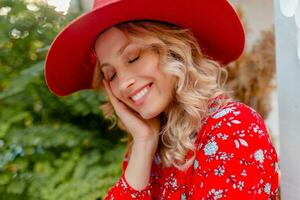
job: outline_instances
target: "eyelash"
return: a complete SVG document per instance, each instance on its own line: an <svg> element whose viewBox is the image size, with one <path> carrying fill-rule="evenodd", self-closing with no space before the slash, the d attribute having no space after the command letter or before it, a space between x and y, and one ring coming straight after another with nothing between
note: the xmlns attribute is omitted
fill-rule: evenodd
<svg viewBox="0 0 300 200"><path fill-rule="evenodd" d="M140 56L137 56L137 57L130 61L129 62L130 64L134 62L139 59ZM109 81L112 81L116 74L115 72L112 77L111 77Z"/></svg>

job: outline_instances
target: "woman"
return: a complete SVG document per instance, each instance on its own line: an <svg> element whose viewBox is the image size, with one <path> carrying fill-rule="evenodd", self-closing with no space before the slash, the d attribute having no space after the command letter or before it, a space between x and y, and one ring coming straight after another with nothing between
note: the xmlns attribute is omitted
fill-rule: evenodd
<svg viewBox="0 0 300 200"><path fill-rule="evenodd" d="M258 113L249 107L232 99L229 92L222 87L224 83L225 65L239 57L244 45L244 32L237 16L226 0L215 1L197 0L186 3L180 0L172 1L166 0L162 2L146 0L142 2L137 0L110 1L96 0L92 11L78 18L62 31L51 46L46 62L46 78L49 88L56 94L62 96L83 89L93 88L99 91L106 90L110 101L102 107L104 112L109 119L116 114L120 126L128 132L132 139L123 163L123 171L119 181L109 189L106 199L275 199L278 188L278 159L264 122ZM95 26L91 31L85 28ZM95 21L102 18L101 22ZM80 34L84 34L79 40Z"/></svg>

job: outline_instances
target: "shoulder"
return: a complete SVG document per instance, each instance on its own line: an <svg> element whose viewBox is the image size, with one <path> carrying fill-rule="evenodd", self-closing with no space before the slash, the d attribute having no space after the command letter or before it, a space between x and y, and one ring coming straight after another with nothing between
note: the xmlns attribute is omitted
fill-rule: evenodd
<svg viewBox="0 0 300 200"><path fill-rule="evenodd" d="M210 118L214 119L225 118L230 116L233 117L239 117L252 116L256 119L258 120L262 120L261 116L252 108L249 106L241 102L236 101L232 101L230 102L229 102L215 111L210 115Z"/></svg>
<svg viewBox="0 0 300 200"><path fill-rule="evenodd" d="M228 103L211 114L207 119L205 123L205 127L202 131L198 133L199 139L202 144L210 142L216 142L216 144L222 145L232 150L236 150L243 149L246 151L257 149L260 147L266 147L270 148L274 146L273 145L269 135L267 126L261 116L254 109L243 103L234 101Z"/></svg>
<svg viewBox="0 0 300 200"><path fill-rule="evenodd" d="M217 129L225 131L225 130L232 131L232 130L246 132L250 133L252 131L256 133L260 136L266 136L267 131L267 127L264 121L259 113L249 106L243 103L236 101L231 101L226 104L213 112L209 116L206 121L206 126L212 130Z"/></svg>
<svg viewBox="0 0 300 200"><path fill-rule="evenodd" d="M271 190L265 190L265 195L270 195L270 193L275 193L278 186L278 159L276 151L271 141L265 124L261 116L252 108L240 102L230 102L213 113L206 121L205 128L198 133L199 139L196 145L196 156L194 166L195 171L198 176L199 184L206 185L207 191L217 186L222 189L228 190L228 194L239 194L233 191L245 192L254 195L255 192L264 191L265 187L271 186ZM216 180L218 180L218 184L216 186Z"/></svg>

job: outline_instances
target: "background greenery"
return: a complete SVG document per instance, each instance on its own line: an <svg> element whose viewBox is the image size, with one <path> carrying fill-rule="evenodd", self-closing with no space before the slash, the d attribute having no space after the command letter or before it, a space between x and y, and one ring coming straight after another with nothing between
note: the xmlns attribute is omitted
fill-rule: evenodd
<svg viewBox="0 0 300 200"><path fill-rule="evenodd" d="M103 120L103 116L99 109L104 97L93 91L85 90L66 97L58 97L49 92L44 80L44 61L49 46L62 27L81 13L83 8L79 0L78 11L70 12L66 15L57 12L52 8L38 1L34 3L29 3L24 0L0 0L0 9L8 10L7 14L0 13L0 200L61 200L77 199L82 200L88 200L103 199L108 189L118 180L121 173L121 164L125 150L125 135L120 129L108 130L109 122ZM249 53L245 52L238 61L228 66L229 78L227 86L235 92L235 98L251 106L266 118L270 110L270 94L274 86L272 82L275 71L274 40L274 29L264 33ZM241 9L239 13L243 20Z"/></svg>
<svg viewBox="0 0 300 200"><path fill-rule="evenodd" d="M121 173L120 164L122 160L125 144L120 140L125 136L120 130L108 131L109 122L104 121L98 106L103 97L92 91L83 91L67 97L57 97L50 93L45 84L43 70L46 53L54 37L65 24L76 17L79 13L71 13L64 15L55 11L50 7L41 3L28 4L23 0L0 0L0 8L11 9L6 15L0 15L0 146L0 199L9 200L14 199L43 199L47 200L70 199L96 199L105 195L108 188L116 182Z"/></svg>

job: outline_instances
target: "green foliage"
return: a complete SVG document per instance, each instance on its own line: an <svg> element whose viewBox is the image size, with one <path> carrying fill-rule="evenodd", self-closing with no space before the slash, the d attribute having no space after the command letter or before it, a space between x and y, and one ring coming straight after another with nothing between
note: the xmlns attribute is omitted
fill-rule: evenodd
<svg viewBox="0 0 300 200"><path fill-rule="evenodd" d="M24 0L0 0L0 8L11 8L8 13L0 16L0 148L0 199L10 200L23 199L38 200L42 199L46 200L71 199L89 200L103 198L108 190L118 179L121 174L121 164L126 146L121 141L125 134L119 130L108 130L109 123L103 120L103 116L98 107L104 97L91 90L82 91L66 97L57 97L49 91L44 80L44 63L46 52L55 36L65 24L75 18L79 13L71 13L64 15L56 12L50 7L42 3L29 3Z"/></svg>

